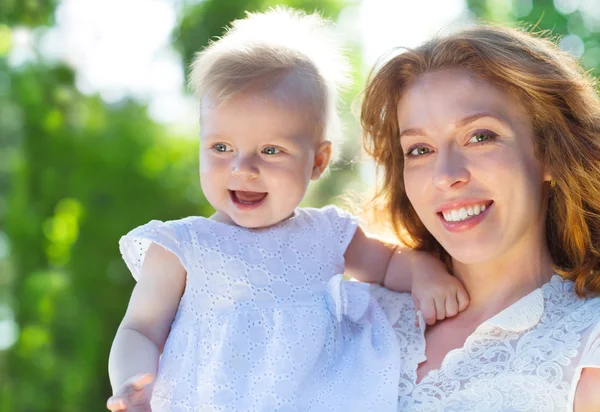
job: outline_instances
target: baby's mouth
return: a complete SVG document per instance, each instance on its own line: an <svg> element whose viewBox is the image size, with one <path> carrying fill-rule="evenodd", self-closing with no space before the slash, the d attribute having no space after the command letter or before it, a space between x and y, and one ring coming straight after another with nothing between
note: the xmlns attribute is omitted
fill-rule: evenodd
<svg viewBox="0 0 600 412"><path fill-rule="evenodd" d="M230 190L230 195L233 201L240 204L245 205L254 205L260 203L267 196L267 192L262 192L240 191L236 191Z"/></svg>

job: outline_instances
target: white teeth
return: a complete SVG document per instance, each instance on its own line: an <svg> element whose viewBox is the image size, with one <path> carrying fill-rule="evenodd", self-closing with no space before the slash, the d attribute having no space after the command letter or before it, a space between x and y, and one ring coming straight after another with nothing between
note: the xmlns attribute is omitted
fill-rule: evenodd
<svg viewBox="0 0 600 412"><path fill-rule="evenodd" d="M475 205L466 208L464 207L443 212L442 213L445 220L449 222L456 222L460 221L465 220L473 216L478 215L487 209L485 205Z"/></svg>
<svg viewBox="0 0 600 412"><path fill-rule="evenodd" d="M452 210L451 213L451 217L453 221L457 221L459 220L459 216L457 211L456 210Z"/></svg>

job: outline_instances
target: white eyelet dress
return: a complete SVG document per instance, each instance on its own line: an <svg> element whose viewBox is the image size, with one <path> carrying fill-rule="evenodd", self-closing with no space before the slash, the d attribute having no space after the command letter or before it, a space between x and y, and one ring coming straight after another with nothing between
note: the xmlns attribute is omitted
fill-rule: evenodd
<svg viewBox="0 0 600 412"><path fill-rule="evenodd" d="M191 217L168 222L152 221L135 229L120 239L121 253L134 277L138 278L147 248L153 242L177 255L187 272L187 283L161 357L152 400L153 411L378 411L396 411L400 365L399 348L394 332L385 315L371 296L369 284L343 280L344 253L356 230L357 220L334 206L321 209L297 209L293 217L269 228L250 229L229 225L200 217Z"/></svg>
<svg viewBox="0 0 600 412"><path fill-rule="evenodd" d="M483 411L490 412L572 412L575 390L583 368L600 368L600 298L581 299L575 294L573 283L555 275L550 281L479 326L462 347L449 352L438 370L430 371L420 382L416 382L418 364L426 359L423 331L414 326L413 303L410 295L393 292L374 285L371 290L395 328L403 361L399 389L398 411L443 412Z"/></svg>

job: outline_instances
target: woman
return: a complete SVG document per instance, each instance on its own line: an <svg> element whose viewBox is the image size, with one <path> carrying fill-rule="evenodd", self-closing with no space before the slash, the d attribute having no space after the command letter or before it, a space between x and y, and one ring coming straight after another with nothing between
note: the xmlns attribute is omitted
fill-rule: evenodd
<svg viewBox="0 0 600 412"><path fill-rule="evenodd" d="M376 286L373 292L395 326L405 361L400 382L399 410L430 411L600 411L600 298L594 298L600 291L600 102L591 80L573 59L550 42L510 29L481 26L427 43L390 59L368 81L361 115L367 148L384 174L378 194L400 239L410 246L437 254L464 284L471 298L469 309L422 331L413 325L411 298ZM436 314L425 314L431 324Z"/></svg>

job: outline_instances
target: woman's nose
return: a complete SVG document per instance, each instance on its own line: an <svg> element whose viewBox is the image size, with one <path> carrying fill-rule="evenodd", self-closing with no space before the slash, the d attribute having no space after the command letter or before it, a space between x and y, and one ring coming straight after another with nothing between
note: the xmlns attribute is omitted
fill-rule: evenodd
<svg viewBox="0 0 600 412"><path fill-rule="evenodd" d="M468 170L467 159L460 153L456 150L449 149L451 150L439 151L436 157L436 162L433 179L436 187L440 189L445 190L456 187L468 182L470 178L470 174Z"/></svg>
<svg viewBox="0 0 600 412"><path fill-rule="evenodd" d="M251 156L240 156L235 162L232 170L232 174L237 177L247 179L253 179L257 178L259 174L259 170L256 164L256 160Z"/></svg>

